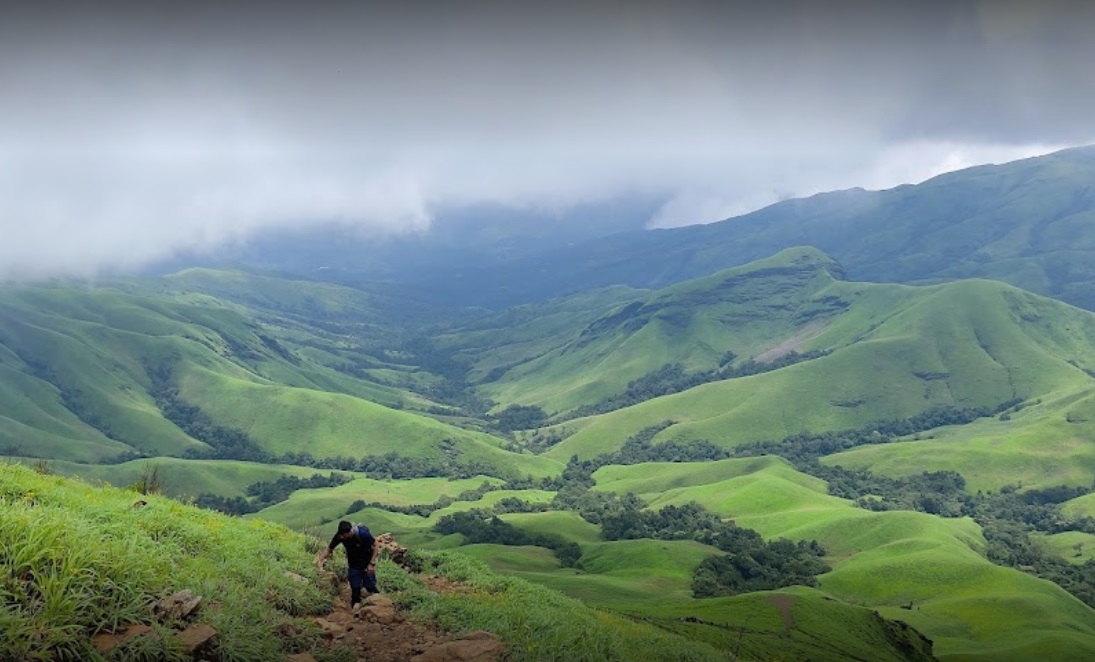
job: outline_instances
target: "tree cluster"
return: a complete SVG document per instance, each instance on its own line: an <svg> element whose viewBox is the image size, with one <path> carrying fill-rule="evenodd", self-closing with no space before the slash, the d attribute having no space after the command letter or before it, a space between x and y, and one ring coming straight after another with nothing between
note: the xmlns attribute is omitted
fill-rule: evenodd
<svg viewBox="0 0 1095 662"><path fill-rule="evenodd" d="M507 433L517 430L527 430L539 427L547 420L547 413L540 407L515 404L507 407L497 413L494 417L495 423L500 431Z"/></svg>
<svg viewBox="0 0 1095 662"><path fill-rule="evenodd" d="M505 522L489 511L479 510L472 510L443 516L434 527L435 531L446 535L456 533L462 534L468 544L484 543L514 546L537 546L550 549L564 567L574 567L578 562L582 552L576 543L566 541L559 537L529 533Z"/></svg>
<svg viewBox="0 0 1095 662"><path fill-rule="evenodd" d="M364 472L375 478L399 479L429 477L468 478L480 475L508 478L508 476L500 476L497 468L482 462L461 460L454 452L445 457L409 457L390 452L383 455L367 455L357 458L346 456L338 456L323 458L314 458L310 453L288 453L272 459L274 463L298 465L330 470ZM454 440L442 440L442 445L447 443L456 444Z"/></svg>
<svg viewBox="0 0 1095 662"><path fill-rule="evenodd" d="M567 418L583 417L612 411L665 395L681 392L705 383L753 375L775 370L804 361L824 356L827 352L815 351L803 353L793 351L769 362L758 362L751 357L736 366L730 365L737 356L732 352L725 353L721 359L718 367L708 370L688 373L680 363L665 364L659 368L628 383L623 392L607 397L593 404L577 408Z"/></svg>
<svg viewBox="0 0 1095 662"><path fill-rule="evenodd" d="M970 407L962 408L951 406L938 407L907 418L879 421L855 429L817 433L803 433L789 436L777 441L755 442L738 446L733 452L732 456L755 456L768 454L779 455L798 465L807 463L820 457L863 445L889 443L898 438L945 425L964 425L982 417L992 416L1016 406L1020 400L1014 399L993 408L985 407Z"/></svg>
<svg viewBox="0 0 1095 662"><path fill-rule="evenodd" d="M301 478L293 476L282 476L274 481L259 481L248 486L245 491L250 498L240 497L226 497L204 492L195 499L194 504L200 507L235 515L241 515L255 512L284 501L297 489L310 489L339 486L348 482L352 479L349 475L332 473L326 476L317 473L308 478Z"/></svg>
<svg viewBox="0 0 1095 662"><path fill-rule="evenodd" d="M631 495L621 498L600 516L603 537L609 540L649 538L663 540L695 540L715 547L726 553L705 559L694 571L692 585L695 597L713 597L794 585L817 586L816 575L831 570L822 560L826 552L816 540L795 542L784 539L767 541L755 530L740 527L709 512L697 503L665 507L657 511L641 510L641 501Z"/></svg>

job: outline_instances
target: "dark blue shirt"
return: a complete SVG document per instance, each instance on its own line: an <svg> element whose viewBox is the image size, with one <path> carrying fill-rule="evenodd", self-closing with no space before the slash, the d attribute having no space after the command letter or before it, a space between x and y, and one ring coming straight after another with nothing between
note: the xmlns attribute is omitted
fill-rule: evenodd
<svg viewBox="0 0 1095 662"><path fill-rule="evenodd" d="M375 540L368 528L362 525L357 525L352 530L354 534L345 539L336 533L327 547L332 551L340 544L345 548L349 567L364 568L371 562Z"/></svg>

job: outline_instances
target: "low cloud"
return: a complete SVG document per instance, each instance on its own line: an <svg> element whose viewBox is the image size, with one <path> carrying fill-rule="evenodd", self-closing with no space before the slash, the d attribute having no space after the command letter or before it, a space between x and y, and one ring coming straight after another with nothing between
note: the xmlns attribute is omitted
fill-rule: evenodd
<svg viewBox="0 0 1095 662"><path fill-rule="evenodd" d="M785 3L762 10L698 1L680 3L554 4L537 8L485 2L449 3L431 12L393 3L385 9L354 2L302 8L267 4L116 4L50 14L45 4L29 5L0 24L0 275L26 277L132 267L185 250L199 250L244 240L263 230L336 222L378 233L425 231L448 208L487 203L516 207L557 207L635 193L662 195L668 201L650 224L664 226L719 220L787 197L852 186L879 188L923 179L951 168L1026 156L1095 140L1089 109L1095 101L1094 49L1088 37L1095 22L1087 3L945 2L878 8L882 3Z"/></svg>

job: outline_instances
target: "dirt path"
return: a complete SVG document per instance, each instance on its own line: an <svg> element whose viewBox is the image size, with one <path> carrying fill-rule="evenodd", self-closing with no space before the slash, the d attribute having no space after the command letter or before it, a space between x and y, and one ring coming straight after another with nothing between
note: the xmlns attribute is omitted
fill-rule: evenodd
<svg viewBox="0 0 1095 662"><path fill-rule="evenodd" d="M505 648L495 635L483 632L470 633L459 638L422 623L409 620L382 594L370 596L364 601L362 610L356 615L349 609L349 588L344 582L332 613L313 619L324 632L332 645L353 650L356 660L374 662L496 662L502 659ZM439 592L458 592L465 588L444 578L428 576L423 578L430 589ZM288 662L308 662L313 659L311 655L289 656Z"/></svg>

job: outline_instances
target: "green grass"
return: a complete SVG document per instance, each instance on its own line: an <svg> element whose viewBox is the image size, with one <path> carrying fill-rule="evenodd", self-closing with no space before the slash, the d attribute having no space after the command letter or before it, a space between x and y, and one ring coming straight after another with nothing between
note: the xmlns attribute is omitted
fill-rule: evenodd
<svg viewBox="0 0 1095 662"><path fill-rule="evenodd" d="M1062 533L1052 534L1032 534L1031 538L1040 543L1047 552L1055 554L1072 563L1079 564L1095 559L1095 535L1078 531L1067 531Z"/></svg>
<svg viewBox="0 0 1095 662"><path fill-rule="evenodd" d="M309 451L315 456L380 454L391 451L420 456L432 453L442 439L454 439L464 460L491 464L501 471L539 475L559 470L556 463L547 459L516 456L499 450L499 439L451 425L408 410L433 406L428 400L394 387L357 379L342 372L361 360L384 367L384 360L363 355L350 334L361 332L354 315L369 317L370 310L352 311L353 295L318 326L308 326L307 304L327 289L298 283L299 288L314 292L268 313L203 294L148 291L151 286L130 284L129 291L108 288L38 287L4 288L0 298L0 411L8 421L0 433L0 443L8 454L93 463L133 450L152 455L176 455L207 447L163 417L151 391L153 370L181 379L181 399L188 405L198 406L215 425L245 430L270 453ZM318 346L322 361L304 359ZM270 307L276 289L258 302ZM293 283L285 280L281 286L293 292ZM334 324L335 333L321 325Z"/></svg>
<svg viewBox="0 0 1095 662"><path fill-rule="evenodd" d="M219 372L195 369L188 371L182 382L182 395L185 400L196 403L218 423L244 432L263 449L275 455L293 452L307 452L316 457L382 455L393 452L403 456L442 458L442 441L452 439L461 461L485 463L516 475L546 475L560 470L559 463L546 458L509 453L499 448L499 440L491 436L454 427L419 414L395 410L347 395L234 379Z"/></svg>
<svg viewBox="0 0 1095 662"><path fill-rule="evenodd" d="M219 631L219 657L225 660L274 659L295 644L276 635L278 628L304 614L325 612L332 598L309 583L287 582L286 571L308 573L310 557L303 536L263 521L247 522L188 507L171 500L112 488L97 488L61 477L42 476L18 465L0 465L0 558L5 571L0 579L0 591L6 606L0 619L0 637L5 643L4 655L17 660L101 659L90 645L90 635L150 620L147 604L181 589L191 589L205 599L199 618ZM161 638L153 657L172 660L183 659L178 640L160 625ZM138 498L148 503L142 508L133 507Z"/></svg>
<svg viewBox="0 0 1095 662"><path fill-rule="evenodd" d="M531 533L556 536L570 542L574 542L580 545L601 542L600 529L597 525L592 524L581 518L578 513L571 511L549 511L538 513L513 513L502 515L501 519Z"/></svg>
<svg viewBox="0 0 1095 662"><path fill-rule="evenodd" d="M1095 433L1095 417L1091 414L1095 401L1095 391L1088 386L1050 395L1003 420L996 418L982 419L963 426L950 426L922 433L909 440L889 444L861 447L823 458L822 463L853 468L866 468L883 475L899 476L926 471L955 470L964 476L969 490L997 490L1010 484L1026 488L1043 488L1061 485L1088 486L1095 469L1095 446L1090 441Z"/></svg>
<svg viewBox="0 0 1095 662"><path fill-rule="evenodd" d="M285 465L271 465L251 462L216 460L193 460L174 458L154 458L107 465L95 465L79 464L62 461L50 461L46 464L53 473L80 478L89 481L103 481L119 487L127 487L137 482L149 466L158 469L162 481L162 494L184 500L205 493L226 497L246 496L246 488L251 484L262 481L271 482L283 476L308 478L317 473L327 476L331 471ZM345 474L351 472L335 472Z"/></svg>
<svg viewBox="0 0 1095 662"><path fill-rule="evenodd" d="M260 511L256 516L296 528L310 527L340 518L346 514L351 504L356 501L377 502L394 506L404 506L434 503L443 496L457 497L460 493L476 489L485 482L498 483L498 478L481 477L453 480L445 478L423 478L403 480L380 480L368 478L360 478L336 487L301 490L293 493L288 500ZM392 513L392 517L401 520L409 518L424 525L423 518ZM379 533L384 531L369 523L370 528Z"/></svg>
<svg viewBox="0 0 1095 662"><path fill-rule="evenodd" d="M742 358L757 356L790 339L807 337L816 332L817 322L799 321L806 311L821 310L810 297L832 282L830 259L811 249L792 249L766 260L677 285L616 306L596 320L574 314L570 332L562 335L553 347L538 346L499 380L485 385L483 391L496 400L540 405L549 411L566 411L621 391L629 382L670 363L680 363L690 370L714 368L726 351L732 350Z"/></svg>
<svg viewBox="0 0 1095 662"><path fill-rule="evenodd" d="M0 586L6 607L0 618L1 657L14 660L105 659L91 646L90 635L152 620L147 604L180 589L192 589L204 598L197 618L218 630L217 659L231 661L281 660L289 652L310 651L320 656L327 650L318 631L304 617L329 610L333 595L315 588L318 582L296 582L285 576L290 571L311 575L311 556L318 544L284 528L261 520L243 520L197 509L167 499L40 474L20 465L0 465ZM714 647L665 632L656 627L592 609L575 600L518 579L499 576L463 557L417 552L414 557L424 571L465 583L471 590L441 594L428 590L420 576L405 574L387 561L380 570L385 591L415 618L427 620L443 630L457 632L484 629L499 633L509 647L507 659L633 660L648 654L660 659L715 660L724 658ZM188 660L170 624L153 624L160 637L136 640L111 654L111 659ZM146 505L133 507L140 498Z"/></svg>
<svg viewBox="0 0 1095 662"><path fill-rule="evenodd" d="M427 520L431 526L444 516L475 509L491 509L501 500L507 498L516 498L534 504L549 504L556 493L543 490L498 490L484 494L480 499L468 501L459 501L431 513Z"/></svg>

